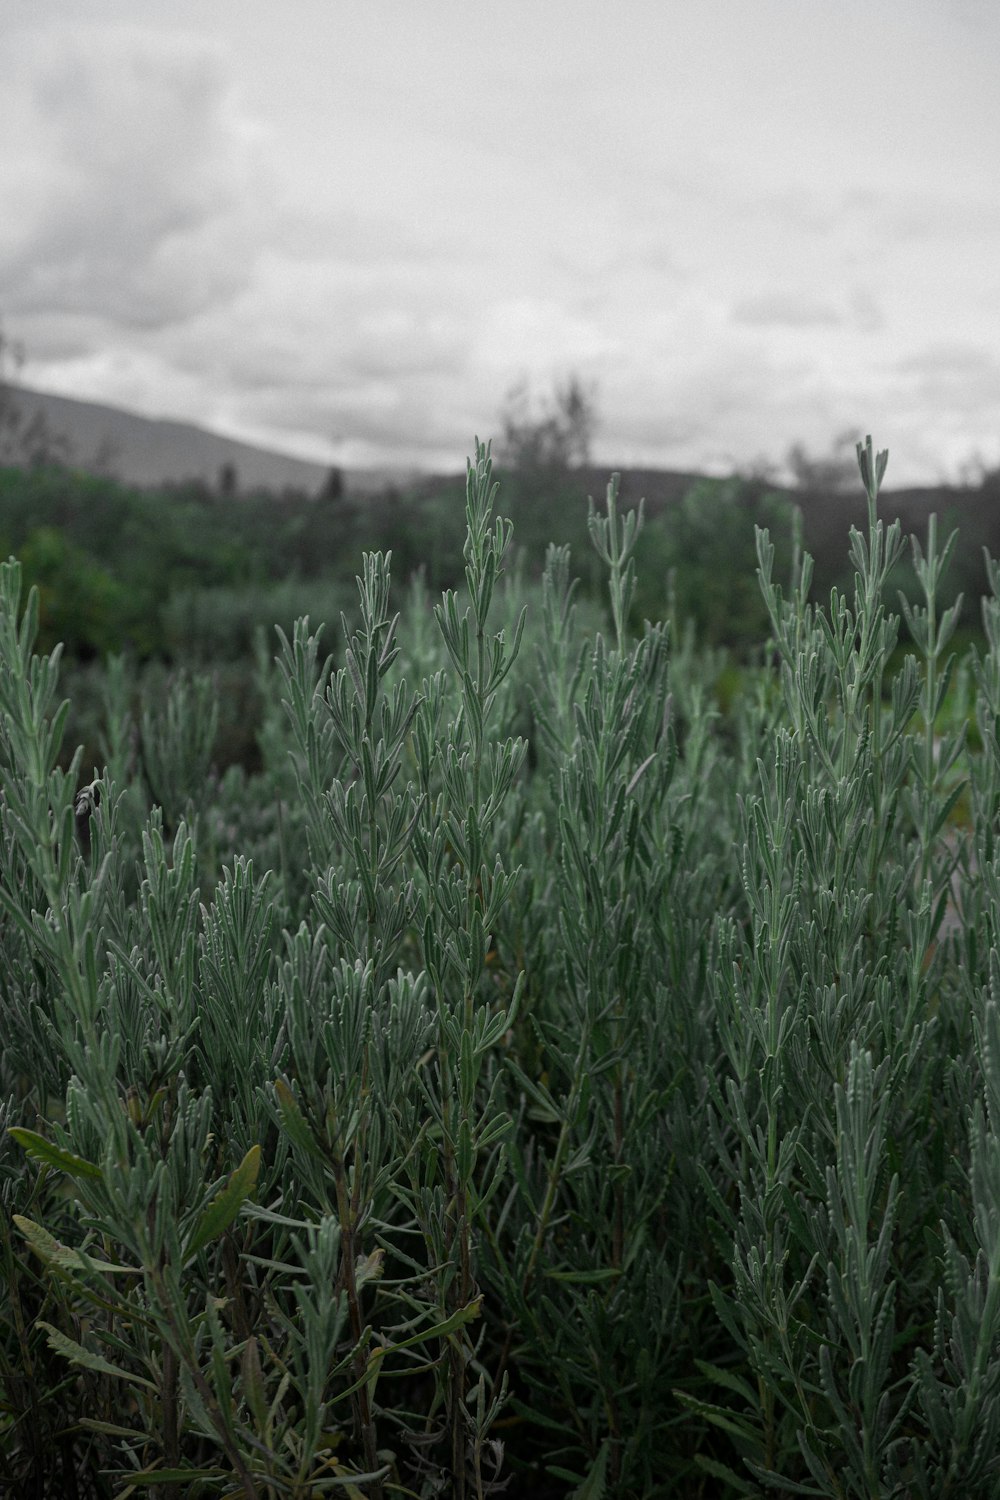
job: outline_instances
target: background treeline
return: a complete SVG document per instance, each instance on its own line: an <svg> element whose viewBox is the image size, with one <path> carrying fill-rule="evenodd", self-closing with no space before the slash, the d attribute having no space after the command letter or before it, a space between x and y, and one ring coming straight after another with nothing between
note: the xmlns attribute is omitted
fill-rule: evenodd
<svg viewBox="0 0 1000 1500"><path fill-rule="evenodd" d="M0 556L17 555L28 587L39 589L41 649L62 643L74 707L70 738L85 745L85 764L96 758L102 661L112 654L125 656L137 690L158 695L161 678L182 669L211 669L219 717L217 762L258 769L262 687L280 626L287 634L301 615L326 624L328 649L353 606L364 551L392 552L393 575L400 584L419 577L432 594L462 584L465 523L464 476L437 476L363 495L337 467L314 492L287 487L278 492L245 486L234 463L222 463L214 484L196 481L142 489L75 463L75 451L39 410L32 418L3 374L4 342L0 332ZM788 577L803 549L814 558L814 588L821 599L853 587L847 547L850 528L866 524L852 442L841 436L825 459L794 446L785 459L794 484L783 488L767 470L720 479L675 471L631 469L622 473L621 500L645 508L629 625L639 631L643 620L670 620L674 635L716 652L713 685L723 708L729 704L739 670L758 658L769 624L756 579L755 527L767 528L774 541L778 574ZM540 584L547 545L569 546L582 597L596 604L603 588L601 565L588 536L589 496L603 496L609 473L590 461L596 417L593 392L572 377L540 405L524 386L510 391L502 418L498 469L517 544L511 564L527 587ZM974 481L960 487L901 491L883 498L885 516L921 537L933 510L945 530L960 534L942 589L943 604L964 595L959 643L981 642L978 600L988 592L983 549L1000 555L1000 475L981 469ZM892 577L885 602L895 608L902 577Z"/></svg>
<svg viewBox="0 0 1000 1500"><path fill-rule="evenodd" d="M26 586L40 590L40 647L61 643L70 662L83 663L124 651L134 662L227 667L248 662L301 614L334 625L351 608L364 550L390 551L397 582L420 576L431 591L459 587L464 574L464 475L439 476L362 495L336 466L313 493L287 486L278 492L245 485L235 462L222 462L212 486L201 480L143 489L119 481L98 454L86 461L44 407L28 407L13 380L25 356L0 328L0 558L14 553L21 562ZM814 559L814 586L822 597L853 585L847 549L850 528L865 525L864 497L858 492L854 434L844 433L823 458L796 444L784 459L793 487L776 484L773 467L718 480L693 473L633 468L621 474L621 503L646 509L630 624L670 618L676 634L689 628L702 646L725 648L736 661L747 661L767 632L767 616L756 582L755 527L769 529L784 576L803 547ZM509 389L500 417L497 468L517 541L513 563L527 582L541 580L547 545L569 546L584 597L600 598L604 580L588 536L589 496L603 497L609 472L590 461L597 416L596 392L574 374L541 399L524 383ZM960 530L944 589L946 603L962 592L967 603L963 626L979 639L977 600L989 592L983 550L1000 555L1000 471L967 465L976 478L962 486L914 489L883 495L884 518L922 536L932 510L945 530ZM232 744L231 759L245 758L250 749ZM245 672L238 678L243 698L248 690Z"/></svg>
<svg viewBox="0 0 1000 1500"><path fill-rule="evenodd" d="M82 661L124 649L141 661L234 661L252 655L257 627L290 626L300 612L336 620L351 598L363 550L391 550L397 579L421 572L432 590L456 586L462 575L463 479L448 477L362 499L345 494L222 494L194 484L149 492L60 466L0 468L0 555L17 554L27 582L41 590L41 645L62 641L68 657ZM764 618L755 580L754 526L768 526L781 554L791 555L796 510L801 514L801 543L815 559L815 584L821 595L851 582L845 559L849 528L863 524L862 503L852 491L777 488L758 478L709 479L693 475L634 470L622 474L622 503L646 502L646 527L638 560L634 620L675 615L678 623L691 619L701 642L743 654L760 639ZM603 494L607 471L590 466L561 470L528 467L500 472L518 544L518 564L530 579L540 577L548 542L570 546L581 567L583 592L596 593L599 581L587 541L588 496ZM945 529L960 528L945 591L974 601L987 590L982 550L1000 551L1000 475L987 475L977 487L903 491L885 495L886 519L900 518L905 529L921 534L932 509Z"/></svg>

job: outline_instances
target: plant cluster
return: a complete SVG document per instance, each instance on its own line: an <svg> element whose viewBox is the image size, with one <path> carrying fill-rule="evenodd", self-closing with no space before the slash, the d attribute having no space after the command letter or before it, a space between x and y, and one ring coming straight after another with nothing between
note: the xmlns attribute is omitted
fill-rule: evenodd
<svg viewBox="0 0 1000 1500"><path fill-rule="evenodd" d="M758 533L758 573L770 633L763 661L721 720L700 654L662 623L633 627L643 512L620 514L616 478L587 528L609 592L610 628L578 604L568 548L549 548L535 619L516 573L487 448L467 468L463 581L434 604L420 582L395 612L387 553L368 552L334 655L306 617L280 634L277 660L259 660L261 769L212 776L215 695L196 674L134 714L123 663L112 662L103 690L101 768L63 758L58 649L37 653L38 600L13 560L0 568L0 1265L0 1482L20 1496L483 1497L816 1496L832 1500L990 1500L1000 1485L1000 567L990 563L984 649L955 666L957 604L941 605L950 551L931 523L898 615L886 602L906 551L900 529L877 516L885 460L868 441L858 452L868 524L851 535L852 588L813 601L811 557L795 549L782 586L768 532Z"/></svg>
<svg viewBox="0 0 1000 1500"><path fill-rule="evenodd" d="M427 479L405 490L354 498L330 481L316 494L219 491L194 483L148 493L64 466L0 467L0 556L17 555L26 587L39 588L39 649L62 643L67 667L123 651L136 661L242 669L243 684L249 683L259 634L271 644L276 623L289 633L303 614L334 621L351 605L364 551L392 551L396 587L420 571L433 592L461 586L463 575L463 476ZM781 492L762 477L712 478L641 470L622 476L622 494L647 495L643 546L635 553L636 585L630 625L640 633L643 619L669 618L681 630L691 620L700 643L725 647L745 661L767 631L767 617L755 579L755 526L768 528L776 542L780 575L796 503L819 587L851 587L845 556L850 525L864 526L864 502L841 490ZM572 383L557 395L557 456L545 458L552 418L511 415L503 478L505 511L514 523L519 566L529 580L540 581L548 544L571 546L581 594L596 603L605 586L586 528L586 493L605 482L601 471L581 465L586 450L572 423L587 414L584 394ZM961 532L947 586L977 598L989 590L981 559L984 544L1000 556L995 488L980 487L885 497L909 528L924 531L931 506ZM222 751L246 764L245 747L223 743Z"/></svg>

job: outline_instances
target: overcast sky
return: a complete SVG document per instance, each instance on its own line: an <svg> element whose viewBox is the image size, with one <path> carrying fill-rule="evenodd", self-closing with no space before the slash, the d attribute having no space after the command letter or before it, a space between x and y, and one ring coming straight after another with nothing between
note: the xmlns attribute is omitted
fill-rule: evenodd
<svg viewBox="0 0 1000 1500"><path fill-rule="evenodd" d="M50 391L186 420L321 461L461 468L474 437L497 434L506 391L524 379L542 396L572 372L596 386L598 461L719 470L782 458L796 440L820 455L846 430L891 448L890 482L934 482L975 457L1000 464L1000 4L995 0L654 0L504 0L478 7L461 0L269 0L88 0L0 1L0 320L27 351L24 381Z"/></svg>

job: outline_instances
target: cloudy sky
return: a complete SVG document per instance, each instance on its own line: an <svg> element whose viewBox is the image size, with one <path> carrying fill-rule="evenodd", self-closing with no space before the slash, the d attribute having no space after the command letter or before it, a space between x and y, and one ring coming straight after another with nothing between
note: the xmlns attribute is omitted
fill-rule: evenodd
<svg viewBox="0 0 1000 1500"><path fill-rule="evenodd" d="M131 0L0 1L0 321L26 347L25 381L42 389L191 421L319 461L461 468L474 436L497 434L506 393L520 380L542 397L571 373L594 385L600 424L593 450L599 462L721 469L781 460L794 441L821 455L847 430L892 449L889 478L899 484L955 476L973 459L1000 464L1000 5L988 0L620 0L508 0L481 7L455 0L293 0L171 0L139 7Z"/></svg>

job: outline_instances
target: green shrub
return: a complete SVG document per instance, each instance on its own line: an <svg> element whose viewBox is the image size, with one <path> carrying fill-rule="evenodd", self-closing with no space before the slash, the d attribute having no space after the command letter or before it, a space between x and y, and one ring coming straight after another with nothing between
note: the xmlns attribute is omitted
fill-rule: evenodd
<svg viewBox="0 0 1000 1500"><path fill-rule="evenodd" d="M854 589L813 603L807 555L779 588L768 533L757 538L767 666L727 682L728 714L715 707L719 664L657 623L632 633L640 515L618 516L616 483L588 529L610 590L611 632L578 609L568 548L550 548L540 595L503 571L511 543L484 448L468 468L463 588L433 607L419 582L395 614L388 554L365 555L356 614L341 621L335 660L304 617L258 663L261 769L214 775L211 679L179 679L141 704L122 660L106 680L101 773L62 761L57 651L37 656L38 593L22 608L19 564L0 569L0 939L2 1279L0 1477L17 1495L484 1496L505 1481L521 1496L992 1497L1000 1485L1000 572L961 689L977 733L968 738L949 649L958 611L939 607L944 550L932 523L903 612L913 648L897 667L900 620L885 603L903 561L903 537L876 515L886 454L858 450L869 524L851 536Z"/></svg>
<svg viewBox="0 0 1000 1500"><path fill-rule="evenodd" d="M174 591L159 610L164 648L171 660L195 664L252 658L259 632L264 631L270 642L278 626L290 634L296 619L309 612L324 620L338 623L343 610L351 605L347 585L328 581L286 580L253 588L208 586Z"/></svg>
<svg viewBox="0 0 1000 1500"><path fill-rule="evenodd" d="M665 613L678 623L693 622L699 640L710 646L724 645L742 656L759 646L767 628L767 614L755 577L755 530L767 527L775 534L781 574L786 577L792 564L792 548L801 523L788 499L737 479L719 480L705 479L692 486L679 502L663 510L647 527L643 542L639 600L639 618Z"/></svg>

